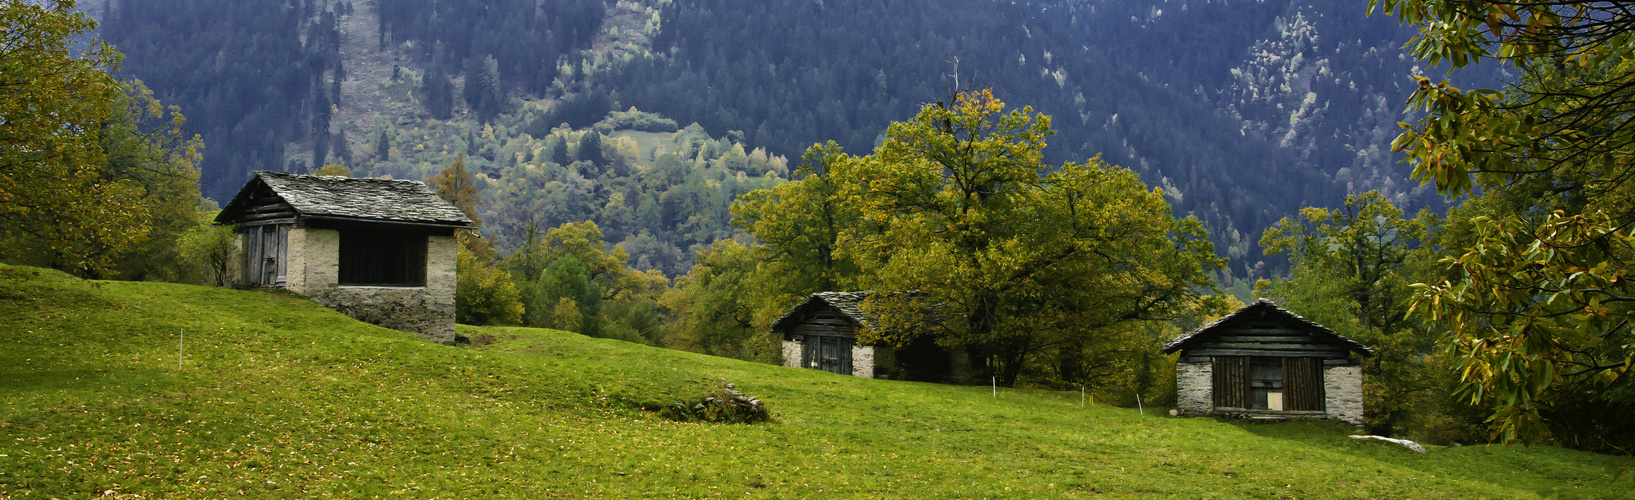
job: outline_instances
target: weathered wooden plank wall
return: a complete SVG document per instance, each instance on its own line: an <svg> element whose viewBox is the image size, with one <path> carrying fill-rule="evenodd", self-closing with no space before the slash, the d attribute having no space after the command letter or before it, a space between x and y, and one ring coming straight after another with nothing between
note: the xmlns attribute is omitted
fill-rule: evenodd
<svg viewBox="0 0 1635 500"><path fill-rule="evenodd" d="M1308 357L1343 360L1349 356L1349 350L1345 345L1327 342L1301 330L1289 328L1275 321L1249 321L1239 325L1235 325L1211 339L1194 344L1185 350L1185 362L1201 362L1213 357L1222 356L1226 357L1241 356L1303 358Z"/></svg>
<svg viewBox="0 0 1635 500"><path fill-rule="evenodd" d="M1323 411L1324 393L1322 363L1320 358L1283 358L1283 364L1285 409L1296 411Z"/></svg>
<svg viewBox="0 0 1635 500"><path fill-rule="evenodd" d="M1220 407L1249 408L1249 394L1250 360L1248 356L1214 356L1213 365L1214 407Z"/></svg>

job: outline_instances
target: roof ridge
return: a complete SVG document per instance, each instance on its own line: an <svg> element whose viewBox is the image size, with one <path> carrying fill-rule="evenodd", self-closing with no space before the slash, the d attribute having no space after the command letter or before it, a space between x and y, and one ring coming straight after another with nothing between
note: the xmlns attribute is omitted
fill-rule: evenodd
<svg viewBox="0 0 1635 500"><path fill-rule="evenodd" d="M1249 310L1258 307L1268 307L1308 326L1320 333L1331 336L1344 343L1349 344L1353 349L1370 356L1374 350L1333 330L1282 307L1269 298L1261 297L1254 302L1173 339L1165 345L1162 351L1167 354L1179 349L1184 344L1196 338L1207 331L1219 326Z"/></svg>
<svg viewBox="0 0 1635 500"><path fill-rule="evenodd" d="M259 183L302 217L325 217L394 223L424 223L452 227L469 227L474 224L465 213L433 192L424 182L410 179L388 179L365 177L325 176L259 169L252 178L217 216L217 223L236 223L246 209L254 186Z"/></svg>
<svg viewBox="0 0 1635 500"><path fill-rule="evenodd" d="M424 181L409 179L405 179L373 177L357 177L341 175L330 175L300 174L286 171L268 170L261 170L253 172L258 175L267 174L282 177L302 177L316 179L326 180L384 182L392 182L415 183L424 184Z"/></svg>

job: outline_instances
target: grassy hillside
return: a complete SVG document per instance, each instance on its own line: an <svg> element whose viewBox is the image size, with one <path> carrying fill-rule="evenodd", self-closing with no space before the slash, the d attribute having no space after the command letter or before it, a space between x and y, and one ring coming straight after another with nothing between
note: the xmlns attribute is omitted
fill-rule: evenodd
<svg viewBox="0 0 1635 500"><path fill-rule="evenodd" d="M0 267L0 408L0 498L117 496L150 498L329 497L758 496L1051 496L1310 497L1607 498L1628 494L1631 478L1614 479L1620 460L1550 447L1468 446L1418 455L1391 445L1353 442L1343 428L1311 423L1259 424L1171 418L1105 406L1079 407L1078 394L990 389L870 380L707 357L546 330L462 327L464 334L494 342L476 347L447 347L360 323L294 296L153 283L89 282L34 268ZM672 423L641 409L701 393L723 377L771 405L778 422L746 426ZM178 337L185 329L184 355L178 368Z"/></svg>

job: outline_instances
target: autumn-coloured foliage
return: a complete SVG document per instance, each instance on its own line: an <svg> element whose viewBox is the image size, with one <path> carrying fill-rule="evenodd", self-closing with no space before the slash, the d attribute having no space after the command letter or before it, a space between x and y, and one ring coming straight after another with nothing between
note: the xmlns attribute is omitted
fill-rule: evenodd
<svg viewBox="0 0 1635 500"><path fill-rule="evenodd" d="M83 276L112 277L124 274L181 280L177 273L156 268L179 265L181 260L175 253L181 234L199 223L196 163L202 143L181 134L183 119L176 108L164 108L140 82L119 83L110 76L122 56L101 40L82 44L74 40L92 32L97 25L70 0L57 1L0 3L0 86L7 96L0 100L0 257L51 266ZM132 249L141 255L134 261L123 256Z"/></svg>
<svg viewBox="0 0 1635 500"><path fill-rule="evenodd" d="M835 144L815 146L806 153L803 178L773 189L748 193L735 211L739 224L766 242L753 250L762 267L739 273L786 309L792 297L836 287L877 291L862 306L880 321L860 335L859 341L901 347L927 335L943 346L969 351L980 375L992 375L1008 386L1030 369L1041 382L1085 382L1112 362L1102 354L1156 352L1157 345L1133 330L1133 322L1170 319L1212 302L1202 295L1214 286L1210 273L1221 264L1197 219L1174 219L1160 189L1149 190L1134 173L1093 158L1083 163L1046 164L1043 153L1052 120L1029 109L1009 110L989 89L960 93L949 102L925 105L913 120L891 124L885 142L868 156L845 156ZM758 309L750 306L733 313L745 323Z"/></svg>
<svg viewBox="0 0 1635 500"><path fill-rule="evenodd" d="M1635 33L1627 28L1635 17L1623 2L1533 1L1373 0L1371 6L1421 29L1410 46L1414 56L1433 65L1445 61L1455 68L1482 62L1496 63L1512 74L1502 88L1461 89L1450 82L1421 78L1408 107L1420 115L1393 143L1393 149L1407 154L1416 178L1450 196L1472 195L1461 210L1458 227L1443 238L1446 255L1437 274L1420 283L1414 311L1451 332L1451 347L1459 356L1464 400L1490 411L1493 437L1534 442L1553 437L1586 446L1629 453L1635 436L1609 434L1635 406L1627 376L1635 357L1631 320L1635 320L1635 291L1625 273L1635 259L1635 196L1635 135L1628 123L1635 106L1635 51Z"/></svg>

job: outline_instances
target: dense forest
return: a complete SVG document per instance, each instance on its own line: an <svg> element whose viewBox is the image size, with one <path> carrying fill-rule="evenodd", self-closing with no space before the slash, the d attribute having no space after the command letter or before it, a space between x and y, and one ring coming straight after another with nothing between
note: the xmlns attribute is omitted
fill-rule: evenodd
<svg viewBox="0 0 1635 500"><path fill-rule="evenodd" d="M1244 277L1260 252L1250 235L1297 208L1368 189L1381 189L1398 201L1419 207L1431 199L1401 182L1404 171L1382 147L1394 133L1414 62L1400 58L1397 49L1410 33L1388 19L1360 19L1363 5L1338 2L973 2L925 4L871 0L762 2L749 7L713 0L680 0L666 5L650 58L639 59L595 84L644 109L699 122L711 130L744 130L751 143L790 155L817 140L834 139L849 151L867 151L884 131L885 119L907 119L924 103L950 99L954 87L990 87L1010 102L1025 103L1056 118L1051 160L1084 159L1101 153L1106 161L1136 169L1149 184L1165 187L1179 213L1203 217L1221 249L1239 263L1236 274Z"/></svg>
<svg viewBox="0 0 1635 500"><path fill-rule="evenodd" d="M1390 19L1361 17L1363 5L1323 2L983 1L784 0L743 5L715 0L528 2L390 2L305 0L290 3L163 0L167 8L132 7L116 0L91 9L106 18L101 32L127 54L126 72L147 82L162 99L195 111L189 126L212 145L201 166L205 195L223 200L255 169L309 170L326 163L343 163L362 173L424 178L462 152L470 155L474 170L496 176L504 166L465 148L485 125L500 122L538 139L565 124L580 131L631 105L774 154L792 158L813 143L832 140L859 154L873 147L890 121L908 119L924 104L949 100L956 90L991 88L1003 98L1053 116L1052 161L1102 157L1137 171L1147 183L1164 188L1178 214L1198 215L1231 265L1222 282L1265 275L1254 267L1261 253L1252 235L1302 206L1327 203L1348 193L1378 188L1397 203L1418 207L1437 200L1402 180L1404 169L1382 146L1396 133L1408 74L1421 70L1397 50L1411 33ZM377 109L362 105L380 93L411 102L410 108ZM394 138L403 127L433 131L422 138ZM387 72L390 80L371 91L369 72ZM394 159L393 146L423 146ZM390 57L364 59L361 48ZM494 227L514 237L521 227ZM692 242L666 242L685 250Z"/></svg>
<svg viewBox="0 0 1635 500"><path fill-rule="evenodd" d="M296 3L192 0L175 2L163 9L142 3L108 2L92 9L108 21L102 24L102 37L116 42L126 58L121 66L127 76L141 79L166 102L188 109L188 131L203 134L210 148L201 166L204 195L224 201L257 169L306 169L309 165L287 166L284 151L288 143L314 140L327 148L328 123L336 86L344 73L337 54L336 14L351 4L336 4L325 8L307 0Z"/></svg>

